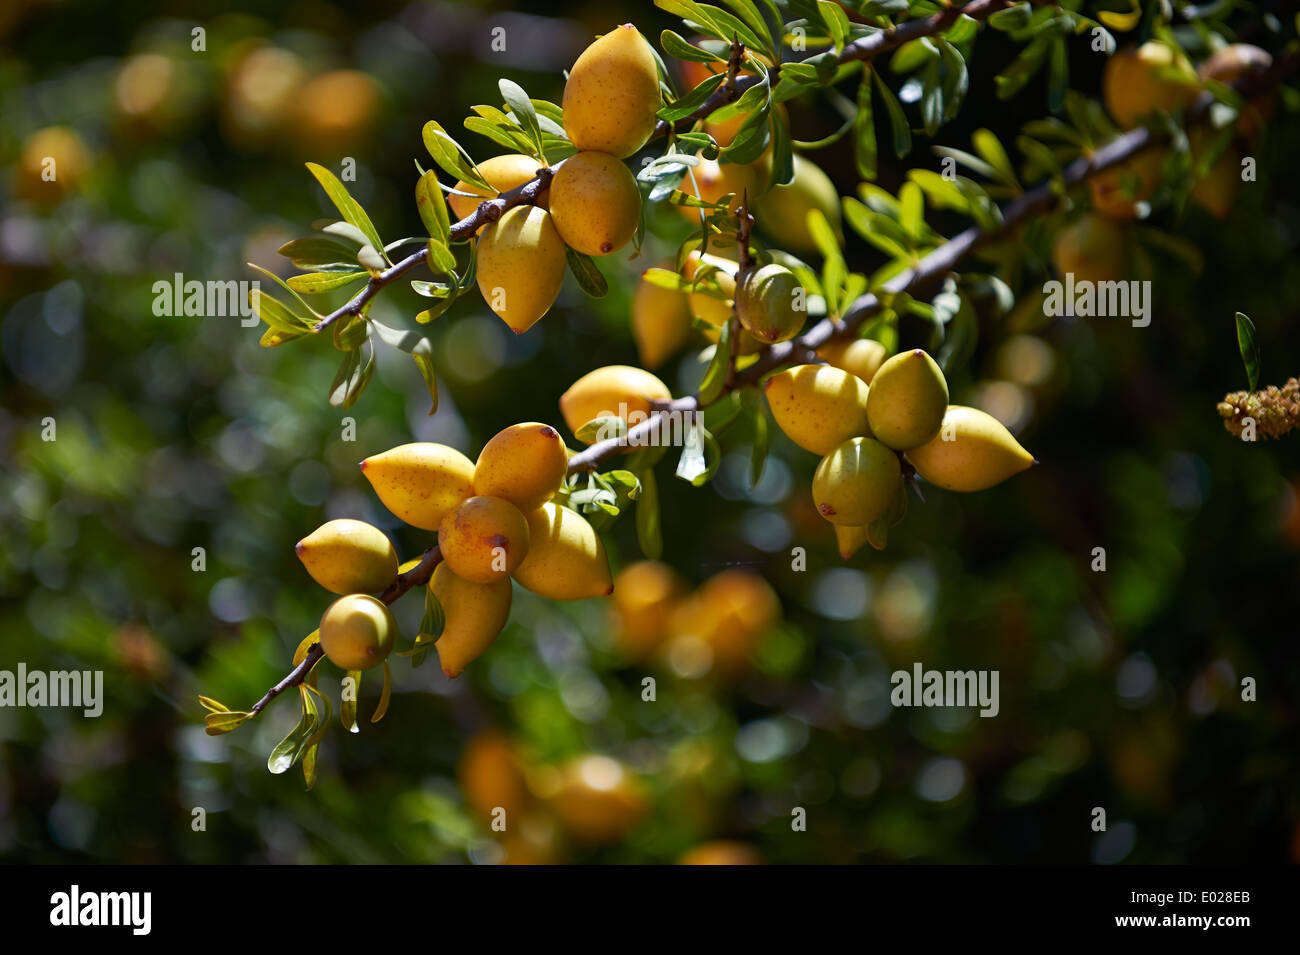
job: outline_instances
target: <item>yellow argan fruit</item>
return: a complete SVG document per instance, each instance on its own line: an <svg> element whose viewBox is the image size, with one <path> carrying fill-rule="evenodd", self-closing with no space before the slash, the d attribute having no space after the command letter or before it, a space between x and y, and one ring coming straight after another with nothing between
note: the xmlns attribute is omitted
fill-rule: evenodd
<svg viewBox="0 0 1300 955"><path fill-rule="evenodd" d="M113 99L119 116L125 125L134 131L146 133L169 129L184 117L189 100L190 86L185 82L187 75L177 61L168 56L157 53L140 53L127 58L116 76L113 86Z"/></svg>
<svg viewBox="0 0 1300 955"><path fill-rule="evenodd" d="M354 594L341 597L329 606L322 617L319 629L320 640L324 653L335 665L345 670L366 670L380 665L391 652L398 627L389 608L375 597L363 594Z"/></svg>
<svg viewBox="0 0 1300 955"><path fill-rule="evenodd" d="M1148 149L1122 164L1112 167L1093 177L1089 181L1093 210L1121 222L1136 219L1138 215L1137 203L1146 202L1160 183L1166 151L1162 149Z"/></svg>
<svg viewBox="0 0 1300 955"><path fill-rule="evenodd" d="M816 254L817 247L807 223L807 213L815 208L822 210L835 234L842 237L840 199L832 181L815 163L797 154L794 158L794 179L788 184L774 187L754 202L754 212L758 226L766 234L779 241L782 247L797 253Z"/></svg>
<svg viewBox="0 0 1300 955"><path fill-rule="evenodd" d="M588 521L575 511L549 502L526 516L530 534L529 553L514 572L515 579L528 590L552 600L576 600L609 595L614 589L603 543Z"/></svg>
<svg viewBox="0 0 1300 955"><path fill-rule="evenodd" d="M567 473L567 452L557 430L541 422L526 422L510 426L497 433L483 448L476 462L473 483L476 493L506 499L522 512L534 510L547 501L560 487Z"/></svg>
<svg viewBox="0 0 1300 955"><path fill-rule="evenodd" d="M563 282L566 265L565 247L548 212L535 206L516 206L485 229L479 241L476 271L477 283L487 305L517 334L526 331L548 311L558 295Z"/></svg>
<svg viewBox="0 0 1300 955"><path fill-rule="evenodd" d="M763 859L753 847L739 841L719 840L701 844L689 850L679 858L677 865L763 865Z"/></svg>
<svg viewBox="0 0 1300 955"><path fill-rule="evenodd" d="M797 445L816 454L825 455L848 438L869 433L867 409L869 389L857 376L830 365L797 365L769 378L765 385L767 401L774 419L783 432Z"/></svg>
<svg viewBox="0 0 1300 955"><path fill-rule="evenodd" d="M472 582L459 577L445 561L437 566L429 586L442 607L445 615L444 628L435 645L444 674L454 679L492 644L508 620L512 597L512 586L509 577L485 583Z"/></svg>
<svg viewBox="0 0 1300 955"><path fill-rule="evenodd" d="M1072 273L1076 282L1084 280L1094 282L1119 280L1125 272L1125 235L1122 228L1106 217L1094 214L1086 214L1059 232L1053 246L1053 263L1061 278Z"/></svg>
<svg viewBox="0 0 1300 955"><path fill-rule="evenodd" d="M837 545L841 557L846 560L850 559L865 544L869 542L868 525L852 525L834 524L834 528Z"/></svg>
<svg viewBox="0 0 1300 955"><path fill-rule="evenodd" d="M437 530L444 516L473 493L474 464L457 450L444 445L424 442L402 445L361 461L362 470L382 502L393 514L406 523L425 530Z"/></svg>
<svg viewBox="0 0 1300 955"><path fill-rule="evenodd" d="M707 649L709 668L723 678L735 678L748 667L762 637L780 618L780 601L764 577L746 569L730 569L711 577L698 590L679 604L669 620L671 639L668 650L670 658L694 660L700 646Z"/></svg>
<svg viewBox="0 0 1300 955"><path fill-rule="evenodd" d="M653 400L665 400L671 398L671 393L666 385L654 375L641 369L624 365L613 365L598 368L578 379L560 398L560 407L567 426L575 434L586 423L599 417L621 417L626 421L633 415L644 416L650 414Z"/></svg>
<svg viewBox="0 0 1300 955"><path fill-rule="evenodd" d="M322 525L296 545L296 552L308 572L317 583L335 594L378 593L392 584L398 573L398 556L389 538L377 528L363 521L337 518Z"/></svg>
<svg viewBox="0 0 1300 955"><path fill-rule="evenodd" d="M655 370L687 343L690 336L690 317L686 296L680 292L658 286L643 279L634 292L631 310L631 324L640 362L646 368Z"/></svg>
<svg viewBox="0 0 1300 955"><path fill-rule="evenodd" d="M888 447L901 451L924 444L937 433L949 400L949 391L943 372L931 356L921 349L914 349L894 356L884 362L873 378L867 402L867 411L871 434Z"/></svg>
<svg viewBox="0 0 1300 955"><path fill-rule="evenodd" d="M530 801L519 754L511 741L501 731L486 729L474 734L465 745L458 762L457 775L467 806L481 817L490 818L498 808L505 811L507 832L513 828L517 814L523 811Z"/></svg>
<svg viewBox="0 0 1300 955"><path fill-rule="evenodd" d="M948 408L939 434L925 445L908 451L906 457L925 480L944 489L962 492L975 492L991 487L1037 463L1032 455L1023 448L1001 422L984 412L970 407L953 405Z"/></svg>
<svg viewBox="0 0 1300 955"><path fill-rule="evenodd" d="M837 340L825 343L817 349L817 354L831 365L853 374L869 385L888 354L883 344L873 339L857 339L850 341Z"/></svg>
<svg viewBox="0 0 1300 955"><path fill-rule="evenodd" d="M649 139L658 121L656 114L661 105L658 69L653 50L633 25L624 24L595 41L580 55L569 73L562 100L564 128L569 139L580 151L595 150L624 159L640 149Z"/></svg>
<svg viewBox="0 0 1300 955"><path fill-rule="evenodd" d="M559 235L568 246L589 256L603 256L623 247L634 237L639 221L641 202L635 178L624 162L606 153L590 151L580 153L565 160L551 182L549 189L551 215Z"/></svg>
<svg viewBox="0 0 1300 955"><path fill-rule="evenodd" d="M65 125L42 128L30 135L24 143L15 178L15 194L39 202L55 202L74 191L84 178L90 164L90 155L80 135Z"/></svg>
<svg viewBox="0 0 1300 955"><path fill-rule="evenodd" d="M334 70L316 76L303 85L295 97L296 109L295 131L301 137L299 141L309 150L343 150L359 144L369 131L378 109L380 96L376 83L368 74L355 70Z"/></svg>
<svg viewBox="0 0 1300 955"><path fill-rule="evenodd" d="M716 266L717 271L708 279L716 282L720 290L727 298L723 300L701 291L687 292L688 309L693 316L715 327L722 327L732 315L736 284L735 278L739 267L737 263L708 253L702 255L697 251L691 251L683 262L683 275L689 281L693 281L700 264Z"/></svg>
<svg viewBox="0 0 1300 955"><path fill-rule="evenodd" d="M455 184L456 192L471 193L472 197L452 194L447 195L447 203L458 220L470 216L484 199L490 199L523 185L534 178L541 164L533 157L522 154L505 154L490 158L477 164L479 172L491 187L490 191L462 180ZM549 189L539 199L537 204L543 209L548 208ZM481 234L488 224L484 224L477 231Z"/></svg>
<svg viewBox="0 0 1300 955"><path fill-rule="evenodd" d="M1227 84L1237 83L1251 73L1267 70L1272 64L1272 56L1266 51L1254 45L1237 43L1227 45L1216 51L1200 65L1198 73L1201 78ZM1267 93L1250 99L1241 107L1236 126L1238 133L1250 140L1262 131L1274 111L1277 101L1277 91L1273 90Z"/></svg>
<svg viewBox="0 0 1300 955"><path fill-rule="evenodd" d="M630 660L640 660L657 648L668 635L668 619L674 607L685 591L685 584L672 568L658 561L644 560L630 564L621 570L615 579L610 611L611 627L619 650Z"/></svg>
<svg viewBox="0 0 1300 955"><path fill-rule="evenodd" d="M561 768L558 788L549 797L548 802L556 818L569 837L579 842L596 845L620 842L646 815L649 805L643 786L624 765L606 756L587 755L577 758Z"/></svg>
<svg viewBox="0 0 1300 955"><path fill-rule="evenodd" d="M780 264L769 264L746 274L736 296L736 312L741 324L750 335L768 344L789 340L799 332L807 316L806 293L792 271Z"/></svg>
<svg viewBox="0 0 1300 955"><path fill-rule="evenodd" d="M457 576L474 583L487 583L508 578L526 557L529 549L529 528L524 516L516 506L503 498L478 495L467 499L444 517L438 530L438 544L443 560Z"/></svg>
<svg viewBox="0 0 1300 955"><path fill-rule="evenodd" d="M725 195L734 194L727 208L734 214L747 191L751 199L756 196L761 185L755 172L750 166L731 163L720 163L716 160L702 159L682 180L678 188L681 192L711 204L716 204ZM698 226L701 209L695 206L675 205L675 209L688 221Z"/></svg>
<svg viewBox="0 0 1300 955"><path fill-rule="evenodd" d="M1241 181L1241 157L1236 148L1230 145L1214 162L1204 176L1196 180L1190 194L1191 199L1219 219L1226 219L1231 211L1238 186ZM1203 127L1197 127L1190 132L1190 146L1194 163L1199 167L1200 157L1210 146L1211 134Z"/></svg>
<svg viewBox="0 0 1300 955"><path fill-rule="evenodd" d="M1104 67L1102 83L1104 103L1112 118L1122 129L1133 129L1144 118L1157 111L1167 112L1190 106L1199 91L1197 77L1183 54L1168 44L1153 40L1136 47L1129 47L1113 54ZM1185 82L1180 82L1169 74L1182 76Z"/></svg>
<svg viewBox="0 0 1300 955"><path fill-rule="evenodd" d="M897 455L889 448L873 438L856 437L844 442L823 458L815 472L812 484L813 499L819 514L831 523L858 526L870 524L888 510L900 487L901 469Z"/></svg>

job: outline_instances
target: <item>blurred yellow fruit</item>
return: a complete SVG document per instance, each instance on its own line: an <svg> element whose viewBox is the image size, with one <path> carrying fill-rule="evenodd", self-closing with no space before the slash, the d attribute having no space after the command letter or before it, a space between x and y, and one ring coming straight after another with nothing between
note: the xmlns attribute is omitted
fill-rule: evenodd
<svg viewBox="0 0 1300 955"><path fill-rule="evenodd" d="M653 50L633 25L625 24L594 41L578 58L569 73L562 99L564 127L569 139L580 151L597 150L623 159L638 151L649 139L658 121L656 114L661 104L658 68Z"/></svg>
<svg viewBox="0 0 1300 955"><path fill-rule="evenodd" d="M1191 199L1219 219L1226 219L1230 214L1241 179L1241 157L1239 151L1230 144L1210 167L1205 176L1196 179L1190 194ZM1197 127L1190 132L1190 144L1193 161L1199 167L1200 157L1211 145L1211 134L1203 127Z"/></svg>
<svg viewBox="0 0 1300 955"><path fill-rule="evenodd" d="M565 160L549 186L550 208L555 227L567 246L590 256L604 256L621 248L633 238L639 222L641 201L635 178L623 161L605 153L590 151L579 153Z"/></svg>
<svg viewBox="0 0 1300 955"><path fill-rule="evenodd" d="M565 247L548 212L535 206L518 206L509 210L496 222L487 227L480 238L477 256L477 283L485 302L516 334L526 331L547 312L557 298L563 282L566 266Z"/></svg>
<svg viewBox="0 0 1300 955"><path fill-rule="evenodd" d="M512 599L512 587L509 577L483 584L468 581L458 576L445 561L437 566L429 586L443 608L445 619L443 631L434 645L443 671L448 678L454 678L491 646L508 620Z"/></svg>
<svg viewBox="0 0 1300 955"><path fill-rule="evenodd" d="M816 208L825 215L834 234L842 240L840 198L832 181L816 164L800 155L794 155L794 178L789 184L776 186L755 201L753 205L757 224L762 231L792 252L806 254L817 253L817 247L807 223L808 212Z"/></svg>
<svg viewBox="0 0 1300 955"><path fill-rule="evenodd" d="M1259 47L1248 44L1234 43L1225 46L1216 51L1200 65L1198 73L1203 80L1212 80L1226 84L1236 84L1252 73L1265 71L1272 66L1272 55ZM1262 132L1275 109L1278 95L1276 89L1265 94L1253 97L1243 104L1237 120L1237 132L1250 140Z"/></svg>
<svg viewBox="0 0 1300 955"><path fill-rule="evenodd" d="M457 774L463 795L469 808L481 817L490 818L497 809L505 809L507 832L513 827L530 800L518 751L508 737L498 730L486 729L475 733L466 743L459 760Z"/></svg>
<svg viewBox="0 0 1300 955"><path fill-rule="evenodd" d="M747 193L752 204L760 185L755 172L748 166L708 159L701 159L682 180L678 187L680 192L697 198L706 203L715 204L725 195L734 194L728 205L729 212L734 213ZM676 205L674 209L689 222L698 226L702 209L694 206Z"/></svg>
<svg viewBox="0 0 1300 955"><path fill-rule="evenodd" d="M614 590L603 542L585 518L573 510L549 502L526 516L530 534L528 554L514 572L515 579L528 590L553 600L576 600L608 595Z"/></svg>
<svg viewBox="0 0 1300 955"><path fill-rule="evenodd" d="M769 378L765 386L767 400L774 420L785 434L797 445L816 454L825 455L850 437L869 434L867 409L869 389L858 377L834 366L809 364L792 367Z"/></svg>
<svg viewBox="0 0 1300 955"><path fill-rule="evenodd" d="M697 641L707 648L711 658L711 669L724 678L735 677L747 668L764 634L780 618L780 602L770 585L759 574L743 569L729 569L710 578L694 593L679 603L670 620L671 641L668 648L670 660L674 651Z"/></svg>
<svg viewBox="0 0 1300 955"><path fill-rule="evenodd" d="M648 369L656 369L687 343L690 336L690 317L686 297L683 293L662 287L641 279L634 293L631 309L631 323L640 363Z"/></svg>
<svg viewBox="0 0 1300 955"><path fill-rule="evenodd" d="M615 578L610 610L611 627L619 650L630 660L640 660L655 650L668 635L668 618L685 591L685 584L672 568L658 561L643 560L624 567Z"/></svg>
<svg viewBox="0 0 1300 955"><path fill-rule="evenodd" d="M439 527L438 544L443 560L459 577L474 583L487 583L508 578L526 557L529 549L529 530L527 522L518 508L503 498L478 495L469 498L447 513Z"/></svg>
<svg viewBox="0 0 1300 955"><path fill-rule="evenodd" d="M888 510L901 486L901 469L896 453L880 442L872 438L856 437L844 442L823 458L815 472L812 484L813 499L821 516L832 523L854 526L866 525L880 517Z"/></svg>
<svg viewBox="0 0 1300 955"><path fill-rule="evenodd" d="M569 837L578 842L594 845L611 844L623 840L648 812L649 802L642 784L619 762L606 756L586 755L573 760L562 768L559 789L551 795L548 802L556 818Z"/></svg>
<svg viewBox="0 0 1300 955"><path fill-rule="evenodd" d="M39 130L30 135L24 143L15 177L15 194L42 203L56 202L77 189L90 168L90 155L80 135L68 126L51 126Z"/></svg>
<svg viewBox="0 0 1300 955"><path fill-rule="evenodd" d="M524 512L536 509L550 499L562 484L567 472L567 452L557 429L539 422L525 422L509 426L498 433L482 448L475 466L473 485L478 494L505 499Z"/></svg>
<svg viewBox="0 0 1300 955"><path fill-rule="evenodd" d="M327 522L296 544L296 553L313 579L323 587L336 594L379 593L395 581L398 570L398 556L389 538L377 528L363 521L347 519L338 519Z"/></svg>
<svg viewBox="0 0 1300 955"><path fill-rule="evenodd" d="M747 844L735 841L720 840L701 844L687 851L678 861L678 865L760 865L764 862L757 850Z"/></svg>
<svg viewBox="0 0 1300 955"><path fill-rule="evenodd" d="M1126 269L1125 236L1123 229L1106 217L1095 214L1083 214L1072 224L1063 228L1057 235L1053 248L1053 263L1059 275L1063 278L1068 274L1073 274L1075 281L1103 282L1122 279Z"/></svg>
<svg viewBox="0 0 1300 955"><path fill-rule="evenodd" d="M828 342L817 348L817 354L831 365L853 374L869 385L876 372L887 357L887 351L882 343L871 339L857 339L848 341L838 340Z"/></svg>
<svg viewBox="0 0 1300 955"><path fill-rule="evenodd" d="M1033 465L1035 460L997 419L977 409L953 405L948 408L938 435L925 445L908 451L906 457L926 481L948 490L963 492L975 492L991 487Z"/></svg>
<svg viewBox="0 0 1300 955"><path fill-rule="evenodd" d="M361 461L361 469L383 504L396 516L407 524L426 530L437 530L444 516L473 494L474 464L456 449L435 443L419 442L402 445Z"/></svg>
<svg viewBox="0 0 1300 955"><path fill-rule="evenodd" d="M352 671L366 670L381 665L392 650L398 627L388 607L376 598L362 593L341 597L328 607L321 619L319 631L322 650L333 663L342 669Z"/></svg>
<svg viewBox="0 0 1300 955"><path fill-rule="evenodd" d="M294 52L266 44L239 56L228 78L223 109L223 120L226 133L240 145L260 145L269 141L292 120L295 100L307 78L306 70L300 58Z"/></svg>
<svg viewBox="0 0 1300 955"><path fill-rule="evenodd" d="M1152 40L1137 47L1129 47L1118 51L1109 58L1103 72L1103 99L1111 116L1122 129L1133 129L1144 118L1155 112L1168 112L1188 107L1200 91L1196 75L1182 53L1164 42Z"/></svg>
<svg viewBox="0 0 1300 955"><path fill-rule="evenodd" d="M184 118L188 91L182 66L170 57L159 53L142 53L126 58L115 79L113 87L114 101L119 117L132 129L145 132L155 132L169 129Z"/></svg>
<svg viewBox="0 0 1300 955"><path fill-rule="evenodd" d="M473 213L483 199L489 199L523 185L533 179L541 165L535 158L523 154L505 154L489 158L477 164L478 171L493 189L489 191L460 179L454 187L457 192L465 192L477 197L448 194L446 200L457 220L464 219ZM544 209L548 208L549 188L538 200L537 205ZM484 223L477 231L480 235L488 224Z"/></svg>
<svg viewBox="0 0 1300 955"><path fill-rule="evenodd" d="M1148 200L1159 184L1163 174L1163 164L1166 153L1164 149L1147 149L1129 160L1093 176L1089 181L1093 210L1113 219L1123 221L1137 219L1139 211L1137 205Z"/></svg>
<svg viewBox="0 0 1300 955"><path fill-rule="evenodd" d="M355 70L341 69L323 73L307 81L296 95L296 118L295 129L305 148L311 151L327 151L335 153L359 146L370 131L377 113L380 99L379 90L375 82L368 74Z"/></svg>
<svg viewBox="0 0 1300 955"><path fill-rule="evenodd" d="M613 365L598 368L576 380L560 398L560 407L567 426L575 435L584 424L599 417L619 417L627 421L635 414L640 418L649 414L655 400L671 399L671 393L666 385L653 374L633 366Z"/></svg>
<svg viewBox="0 0 1300 955"><path fill-rule="evenodd" d="M949 401L949 391L943 372L931 356L921 349L914 349L893 356L884 362L872 380L867 402L867 411L870 433L887 447L900 451L919 446L929 440L937 433Z"/></svg>

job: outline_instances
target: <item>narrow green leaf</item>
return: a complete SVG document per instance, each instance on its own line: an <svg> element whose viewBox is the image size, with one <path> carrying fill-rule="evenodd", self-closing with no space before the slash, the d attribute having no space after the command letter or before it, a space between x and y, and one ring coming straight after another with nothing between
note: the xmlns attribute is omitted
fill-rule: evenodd
<svg viewBox="0 0 1300 955"><path fill-rule="evenodd" d="M872 72L875 76L880 93L890 120L894 150L897 157L901 158L909 153L911 149L911 134L910 127L900 103L894 93L888 86L878 72L873 68Z"/></svg>
<svg viewBox="0 0 1300 955"><path fill-rule="evenodd" d="M295 291L305 294L319 294L337 289L361 279L368 278L368 273L361 271L351 272L326 272L310 273L292 276L287 281L288 286Z"/></svg>
<svg viewBox="0 0 1300 955"><path fill-rule="evenodd" d="M1241 356L1246 370L1248 382L1248 390L1252 392L1258 390L1260 378L1260 352L1256 335L1255 327L1251 319L1243 313L1237 312L1235 316L1238 343Z"/></svg>
<svg viewBox="0 0 1300 955"><path fill-rule="evenodd" d="M692 90L676 100L673 104L662 107L658 112L659 118L671 123L689 116L702 106L712 94L725 80L725 74L718 74L708 78Z"/></svg>
<svg viewBox="0 0 1300 955"><path fill-rule="evenodd" d="M210 735L221 735L232 731L252 717L251 713L243 711L222 711L208 713L205 717L205 734Z"/></svg>
<svg viewBox="0 0 1300 955"><path fill-rule="evenodd" d="M496 192L482 175L473 161L455 139L450 136L441 125L434 121L428 121L422 130L422 139L427 150L436 163L445 171L457 179L474 185L490 193Z"/></svg>
<svg viewBox="0 0 1300 955"><path fill-rule="evenodd" d="M584 292L594 298L602 298L607 294L608 288L606 280L591 257L566 246L566 258L569 269Z"/></svg>
<svg viewBox="0 0 1300 955"><path fill-rule="evenodd" d="M329 170L319 164L308 162L307 167L320 184L345 221L357 228L363 233L370 244L377 250L382 249L384 245L365 210L351 196L341 181Z"/></svg>
<svg viewBox="0 0 1300 955"><path fill-rule="evenodd" d="M380 699L370 720L372 724L381 721L386 714L390 703L392 686L391 673L387 660L383 662L383 685Z"/></svg>
<svg viewBox="0 0 1300 955"><path fill-rule="evenodd" d="M707 406L716 401L725 385L730 358L731 340L735 332L734 328L735 322L729 319L721 326L714 352L699 388L700 405Z"/></svg>
<svg viewBox="0 0 1300 955"><path fill-rule="evenodd" d="M725 66L727 60L700 48L690 43L672 30L663 30L660 37L661 45L668 55L680 60L708 63L721 63Z"/></svg>
<svg viewBox="0 0 1300 955"><path fill-rule="evenodd" d="M864 73L858 89L857 106L854 121L854 133L855 163L860 176L869 181L874 181L877 175L877 143L872 104L872 89L871 72L868 68Z"/></svg>
<svg viewBox="0 0 1300 955"><path fill-rule="evenodd" d="M418 212L430 238L436 239L444 245L450 243L450 220L446 203L435 172L429 170L418 180L416 188L416 199Z"/></svg>

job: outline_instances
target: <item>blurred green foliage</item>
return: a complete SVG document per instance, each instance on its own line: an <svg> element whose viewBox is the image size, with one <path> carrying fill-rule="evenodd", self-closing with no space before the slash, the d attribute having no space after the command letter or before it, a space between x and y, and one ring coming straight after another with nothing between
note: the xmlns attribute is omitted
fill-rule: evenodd
<svg viewBox="0 0 1300 955"><path fill-rule="evenodd" d="M294 557L292 544L329 517L359 517L385 529L408 559L429 542L383 511L355 465L364 456L410 440L440 440L472 454L502 426L535 417L558 422L557 396L594 366L636 360L626 318L635 274L666 256L688 228L672 213L656 217L641 260L601 262L611 294L591 301L569 279L558 306L530 333L516 338L473 296L430 326L444 399L432 419L417 369L381 351L375 384L345 413L324 400L339 355L323 341L265 350L237 318L155 317L152 284L161 278L252 279L246 261L289 274L274 250L330 209L301 163L357 160L355 192L385 236L421 234L412 197L422 124L436 118L481 158L498 150L459 130L470 105L493 100L500 75L558 102L564 70L593 34L630 19L650 37L679 24L646 4L597 2L566 10L517 0L510 5L426 3L158 4L11 3L0 18L0 334L0 668L104 670L106 703L98 720L62 709L0 709L0 859L15 862L455 862L499 859L492 834L467 806L454 771L467 739L484 727L502 728L542 767L591 751L618 756L646 785L652 810L625 841L599 849L556 841L549 857L570 861L670 861L705 839L742 839L772 862L1276 862L1300 854L1295 624L1300 518L1300 447L1294 439L1250 446L1230 439L1213 410L1222 393L1245 386L1233 313L1254 319L1266 384L1296 373L1300 278L1296 121L1281 110L1257 154L1259 173L1223 224L1194 209L1158 212L1156 226L1185 238L1205 263L1199 273L1152 241L1156 315L1145 330L1119 320L1049 321L1031 311L984 323L969 368L950 379L954 401L992 403L1017 421L1041 466L987 493L961 496L929 488L883 551L841 561L808 496L814 459L777 435L762 482L749 489L746 435L732 435L716 482L698 490L660 470L665 559L695 584L734 564L759 570L780 593L784 610L751 675L731 686L661 674L657 704L641 702L642 670L619 665L602 600L560 606L517 589L511 622L492 650L457 682L394 658L395 697L384 722L324 738L318 786L305 793L300 774L268 775L265 756L297 718L292 695L234 734L204 736L198 692L244 708L276 681L328 602ZM933 142L964 147L979 126L1012 143L1019 124L1044 112L1041 91L998 102L988 91L1017 48L1001 34L980 35L965 109ZM308 112L274 118L276 70L358 70L374 82L354 131L312 127ZM889 673L917 661L932 669L1000 669L1001 714L891 708ZM53 205L19 195L23 143L46 126L68 126L85 142L86 164L78 186ZM795 139L816 140L840 122L824 102L791 102ZM383 321L408 327L422 300L395 286L374 309ZM846 195L857 181L849 144L816 154ZM1025 235L1026 289L1042 281L1047 243L1032 225ZM606 537L616 568L639 557L630 517ZM692 353L662 374L677 394L690 392L704 370ZM1072 86L1095 96L1099 59L1075 56ZM896 192L907 167L882 150L878 182ZM239 68L260 45L267 74L241 88ZM394 608L409 639L420 617L418 598ZM850 238L853 267L874 268L877 253ZM1108 809L1109 833L1088 828L1092 806ZM507 52L490 51L488 30L506 25ZM1258 703L1240 701L1241 678L1258 681ZM206 53L191 52L191 28L206 27ZM807 832L790 830L794 806L808 809ZM366 680L361 712L373 709L379 681ZM791 547L807 549L807 570L792 570ZM355 418L356 442L341 441L344 414ZM938 158L919 151L908 162L938 169Z"/></svg>

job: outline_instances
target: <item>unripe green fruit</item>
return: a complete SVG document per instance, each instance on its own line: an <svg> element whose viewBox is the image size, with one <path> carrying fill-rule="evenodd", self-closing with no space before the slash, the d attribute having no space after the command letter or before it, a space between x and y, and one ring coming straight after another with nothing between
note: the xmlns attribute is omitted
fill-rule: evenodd
<svg viewBox="0 0 1300 955"><path fill-rule="evenodd" d="M354 594L338 598L325 612L321 620L319 631L322 650L331 661L342 669L352 671L366 670L382 664L393 648L397 625L389 608L376 598L363 594Z"/></svg>
<svg viewBox="0 0 1300 955"><path fill-rule="evenodd" d="M975 492L991 487L1037 463L1033 457L998 420L978 409L954 405L947 409L939 434L926 444L908 451L906 457L925 480L939 487L958 492Z"/></svg>
<svg viewBox="0 0 1300 955"><path fill-rule="evenodd" d="M767 343L782 342L794 337L802 327L807 316L805 291L792 271L778 264L769 264L747 274L739 287L736 298L736 311L742 325L751 335Z"/></svg>
<svg viewBox="0 0 1300 955"><path fill-rule="evenodd" d="M444 561L457 576L474 583L486 583L507 578L523 561L529 550L529 526L520 510L505 499L480 495L468 499L444 517L438 532L438 545Z"/></svg>
<svg viewBox="0 0 1300 955"><path fill-rule="evenodd" d="M365 522L347 519L330 520L296 544L296 552L308 572L317 583L335 594L374 593L382 591L395 580L398 570L398 556L389 538L377 528Z"/></svg>
<svg viewBox="0 0 1300 955"><path fill-rule="evenodd" d="M385 506L398 518L415 527L427 530L437 530L445 514L473 493L474 464L457 450L444 445L426 442L418 442L402 445L361 461L362 471Z"/></svg>
<svg viewBox="0 0 1300 955"><path fill-rule="evenodd" d="M774 238L779 238L783 248L806 254L817 254L817 245L807 224L807 213L815 208L821 210L837 237L842 237L840 205L840 197L831 179L811 161L799 155L794 155L794 177L789 184L774 187L754 203L754 209L759 227Z"/></svg>
<svg viewBox="0 0 1300 955"><path fill-rule="evenodd" d="M459 578L445 562L437 567L429 586L445 612L445 627L435 644L443 671L450 679L457 676L492 644L508 620L512 597L512 584L508 578L486 583L475 583Z"/></svg>
<svg viewBox="0 0 1300 955"><path fill-rule="evenodd" d="M841 369L823 365L799 365L772 376L765 385L767 399L773 418L785 434L800 447L820 455L826 455L848 438L869 433L867 410L869 389L859 378Z"/></svg>
<svg viewBox="0 0 1300 955"><path fill-rule="evenodd" d="M564 243L555 227L550 213L535 206L515 206L482 232L477 253L476 278L479 289L487 305L517 334L524 332L544 316L557 298L563 282L567 262Z"/></svg>
<svg viewBox="0 0 1300 955"><path fill-rule="evenodd" d="M613 584L603 543L588 521L577 512L550 502L526 515L530 536L528 555L515 571L515 580L531 591L552 600L575 600L608 595L613 591Z"/></svg>
<svg viewBox="0 0 1300 955"><path fill-rule="evenodd" d="M475 465L473 484L477 494L506 499L523 513L541 506L559 489L567 473L567 452L557 430L541 422L525 422L503 429L484 446Z"/></svg>
<svg viewBox="0 0 1300 955"><path fill-rule="evenodd" d="M559 235L568 246L589 256L604 256L621 248L633 238L639 222L641 201L635 178L623 161L605 153L590 151L579 153L565 160L549 186L550 212Z"/></svg>
<svg viewBox="0 0 1300 955"><path fill-rule="evenodd" d="M579 150L597 150L621 159L635 153L648 141L658 121L656 113L661 104L658 68L653 50L633 25L624 24L591 43L577 59L569 73L562 99L564 129L569 139Z"/></svg>
<svg viewBox="0 0 1300 955"><path fill-rule="evenodd" d="M812 486L814 503L822 517L837 525L866 525L883 515L889 508L900 487L901 469L897 455L882 443L871 438L857 437L844 442L823 458L814 475Z"/></svg>
<svg viewBox="0 0 1300 955"><path fill-rule="evenodd" d="M873 377L867 402L867 413L872 435L891 449L903 451L925 443L937 433L948 404L949 392L945 377L936 362L923 350L915 349L894 356L884 362Z"/></svg>

